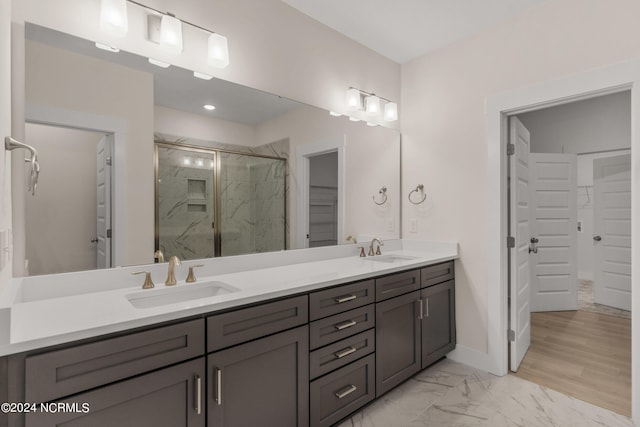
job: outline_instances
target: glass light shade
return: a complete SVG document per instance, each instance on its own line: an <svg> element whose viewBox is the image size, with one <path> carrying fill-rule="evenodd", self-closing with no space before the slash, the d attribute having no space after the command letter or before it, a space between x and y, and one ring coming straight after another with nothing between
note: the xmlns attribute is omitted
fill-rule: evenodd
<svg viewBox="0 0 640 427"><path fill-rule="evenodd" d="M351 111L357 110L362 108L360 90L353 88L346 90L346 99L347 109Z"/></svg>
<svg viewBox="0 0 640 427"><path fill-rule="evenodd" d="M208 41L208 64L215 67L220 68L226 68L229 64L229 58L228 45L227 38L219 34L214 33L209 36Z"/></svg>
<svg viewBox="0 0 640 427"><path fill-rule="evenodd" d="M398 119L398 113L397 104L392 102L390 102L385 105L384 110L384 119L387 121L397 121Z"/></svg>
<svg viewBox="0 0 640 427"><path fill-rule="evenodd" d="M128 30L127 5L126 0L101 0L100 17L100 28L104 31L119 36L123 36L127 34Z"/></svg>
<svg viewBox="0 0 640 427"><path fill-rule="evenodd" d="M180 53L183 51L182 22L178 19L172 16L167 15L163 15L161 20L160 35L160 46L173 53Z"/></svg>
<svg viewBox="0 0 640 427"><path fill-rule="evenodd" d="M381 103L380 98L374 95L373 95L366 97L366 114L369 116L376 116L380 114L381 110Z"/></svg>

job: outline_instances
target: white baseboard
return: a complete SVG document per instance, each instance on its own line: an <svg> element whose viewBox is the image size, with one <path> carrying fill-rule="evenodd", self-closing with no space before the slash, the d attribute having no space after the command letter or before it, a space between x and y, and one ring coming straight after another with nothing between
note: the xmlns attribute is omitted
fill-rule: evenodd
<svg viewBox="0 0 640 427"><path fill-rule="evenodd" d="M448 358L456 362L462 363L467 365L484 371L491 372L493 364L491 362L488 353L481 352L477 350L458 344L454 350L447 354L447 358Z"/></svg>

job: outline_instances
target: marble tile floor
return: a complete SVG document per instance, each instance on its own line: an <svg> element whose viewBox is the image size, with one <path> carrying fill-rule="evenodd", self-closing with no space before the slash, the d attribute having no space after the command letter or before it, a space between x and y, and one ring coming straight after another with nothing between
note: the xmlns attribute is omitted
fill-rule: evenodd
<svg viewBox="0 0 640 427"><path fill-rule="evenodd" d="M499 377L448 359L444 359L421 372L341 423L339 427L415 427L419 426L442 427L488 426L495 427L581 427L596 426L619 427L633 425L629 418L511 375Z"/></svg>

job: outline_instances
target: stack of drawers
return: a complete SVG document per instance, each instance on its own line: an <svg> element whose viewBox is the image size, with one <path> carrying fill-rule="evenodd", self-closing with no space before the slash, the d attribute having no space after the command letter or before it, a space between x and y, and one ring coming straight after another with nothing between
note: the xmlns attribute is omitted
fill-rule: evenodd
<svg viewBox="0 0 640 427"><path fill-rule="evenodd" d="M330 426L344 417L375 398L375 284L374 280L368 280L321 291L310 294L309 304L310 322L310 416L311 426Z"/></svg>

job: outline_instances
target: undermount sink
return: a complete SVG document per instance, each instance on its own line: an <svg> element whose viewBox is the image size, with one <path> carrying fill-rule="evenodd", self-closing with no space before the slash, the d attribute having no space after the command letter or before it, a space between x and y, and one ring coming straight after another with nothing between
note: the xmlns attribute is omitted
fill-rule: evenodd
<svg viewBox="0 0 640 427"><path fill-rule="evenodd" d="M125 295L127 299L135 308L149 308L215 296L239 291L240 290L226 283L217 281L211 281L213 282L186 284L180 284L173 287L145 290Z"/></svg>
<svg viewBox="0 0 640 427"><path fill-rule="evenodd" d="M408 261L417 259L417 257L401 255L383 255L381 256L377 256L369 257L365 258L366 260L373 261L389 263Z"/></svg>

